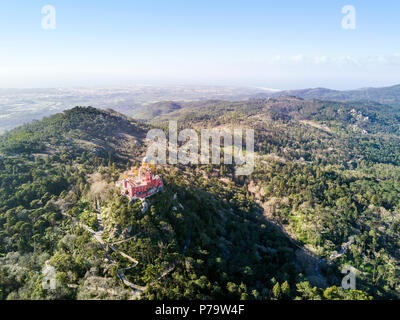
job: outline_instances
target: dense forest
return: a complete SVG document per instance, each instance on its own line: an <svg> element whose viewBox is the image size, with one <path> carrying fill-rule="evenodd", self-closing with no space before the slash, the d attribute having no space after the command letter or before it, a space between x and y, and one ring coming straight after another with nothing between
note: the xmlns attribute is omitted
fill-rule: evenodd
<svg viewBox="0 0 400 320"><path fill-rule="evenodd" d="M209 101L194 103L152 105L142 112L152 121L138 122L111 110L103 111L89 107L78 107L10 131L0 137L0 299L299 299L398 299L400 294L400 201L400 177L399 122L395 107L382 108L380 104L371 102L349 103L282 97L238 102ZM252 176L236 177L232 165L157 166L156 171L163 179L165 190L148 199L148 210L143 210L140 202L131 202L120 194L115 183L130 166L139 164L146 150L146 132L153 127L166 128L167 119L177 119L181 128L234 127L255 129L256 168ZM341 286L343 265L350 265L357 269L357 290L344 290ZM43 268L48 265L56 269L57 288L53 291L43 288ZM89 231L100 231L99 215L104 226L102 237L103 249Z"/></svg>

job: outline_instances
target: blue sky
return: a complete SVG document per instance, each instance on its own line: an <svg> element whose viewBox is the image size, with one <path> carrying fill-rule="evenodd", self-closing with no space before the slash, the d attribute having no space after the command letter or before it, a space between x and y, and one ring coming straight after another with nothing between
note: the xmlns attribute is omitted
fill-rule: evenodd
<svg viewBox="0 0 400 320"><path fill-rule="evenodd" d="M342 89L370 86L381 86L400 83L400 1L348 0L344 1L284 0L274 1L246 0L148 0L142 1L130 0L46 0L2 0L0 4L0 87L37 87L160 84L188 84L257 86L283 89L321 86ZM56 10L56 30L42 30L41 23L43 16L40 11L44 5L53 5ZM356 30L346 30L342 28L342 8L346 5L353 5L356 10Z"/></svg>

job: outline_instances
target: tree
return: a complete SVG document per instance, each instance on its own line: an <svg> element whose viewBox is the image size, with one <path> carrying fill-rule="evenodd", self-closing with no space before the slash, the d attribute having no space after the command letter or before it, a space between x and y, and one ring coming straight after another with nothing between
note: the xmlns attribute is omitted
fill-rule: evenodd
<svg viewBox="0 0 400 320"><path fill-rule="evenodd" d="M285 298L290 298L290 286L288 282L289 281L285 281L282 285L281 288L282 296Z"/></svg>
<svg viewBox="0 0 400 320"><path fill-rule="evenodd" d="M278 300L282 298L282 294L281 287L278 281L273 287L272 291L273 293L273 297Z"/></svg>

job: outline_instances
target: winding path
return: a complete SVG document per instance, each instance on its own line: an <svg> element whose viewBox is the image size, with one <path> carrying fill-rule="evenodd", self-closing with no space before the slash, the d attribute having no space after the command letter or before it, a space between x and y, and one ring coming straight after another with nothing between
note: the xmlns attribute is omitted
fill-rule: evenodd
<svg viewBox="0 0 400 320"><path fill-rule="evenodd" d="M135 239L137 236L132 237L128 239L123 240L112 243L105 243L102 237L104 233L104 227L101 216L100 208L97 199L96 201L96 211L98 226L98 231L96 232L88 226L78 220L62 210L62 215L72 220L73 223L81 227L91 234L95 240L99 243L104 252L105 252L106 258L111 264L117 265L117 264L108 253L107 247L116 252L133 263L132 265L126 268L118 269L117 273L123 283L134 291L133 298L140 298L140 296L146 289L146 287L137 285L129 281L124 274L123 271L132 269L136 267L140 262L125 253L119 250L115 246L115 244L126 242L130 240ZM174 263L166 270L156 279L149 283L149 285L154 285L158 281L162 279L175 269L176 264Z"/></svg>

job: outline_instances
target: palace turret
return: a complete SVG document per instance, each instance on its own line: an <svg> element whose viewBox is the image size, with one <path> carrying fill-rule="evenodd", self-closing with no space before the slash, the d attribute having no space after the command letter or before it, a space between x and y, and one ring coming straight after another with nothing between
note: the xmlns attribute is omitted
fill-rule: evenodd
<svg viewBox="0 0 400 320"><path fill-rule="evenodd" d="M163 189L163 183L161 179L158 175L154 175L155 168L155 164L146 157L143 161L142 166L138 168L134 167L130 171L126 173L124 178L121 182L121 191L122 195L128 196L131 200L140 199L144 199L151 196L156 193Z"/></svg>

